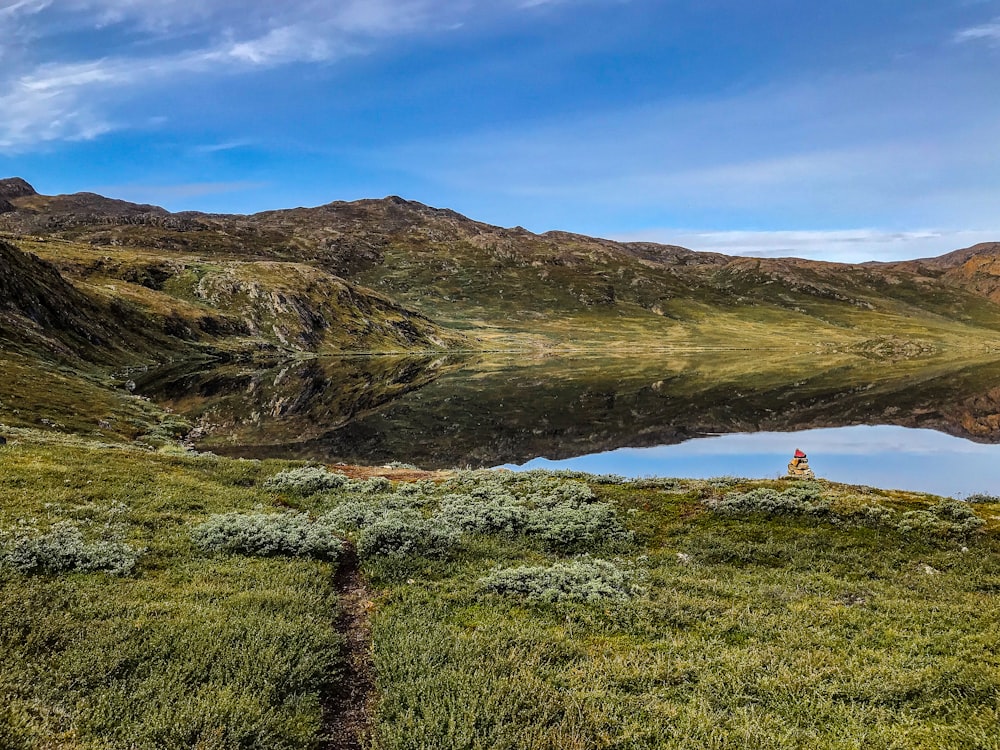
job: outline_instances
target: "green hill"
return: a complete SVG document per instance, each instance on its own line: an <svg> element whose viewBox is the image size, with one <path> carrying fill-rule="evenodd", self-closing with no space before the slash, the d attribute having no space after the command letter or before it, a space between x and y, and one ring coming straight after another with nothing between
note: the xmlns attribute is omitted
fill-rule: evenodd
<svg viewBox="0 0 1000 750"><path fill-rule="evenodd" d="M41 196L23 179L0 180L0 231L8 238L0 247L0 329L8 370L44 372L54 390L47 413L7 406L0 418L14 424L107 422L131 368L149 369L191 361L271 360L348 352L419 353L477 349L540 353L582 350L623 353L648 351L781 350L795 356L848 352L868 357L982 359L1000 347L1000 305L992 275L998 246L986 245L934 259L907 263L847 265L799 260L742 258L647 243L620 243L561 232L541 234L487 225L448 211L393 197L266 212L247 216L178 212L86 194ZM10 377L0 389L0 404L33 401ZM73 384L108 409L74 408ZM389 377L384 394L401 393Z"/></svg>

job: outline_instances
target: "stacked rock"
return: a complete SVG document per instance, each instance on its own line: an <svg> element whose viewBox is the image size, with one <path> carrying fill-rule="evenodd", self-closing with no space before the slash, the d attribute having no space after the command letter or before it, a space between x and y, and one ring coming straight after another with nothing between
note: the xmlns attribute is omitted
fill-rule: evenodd
<svg viewBox="0 0 1000 750"><path fill-rule="evenodd" d="M797 448L792 459L788 465L788 476L798 478L815 478L815 474L809 466L806 454Z"/></svg>

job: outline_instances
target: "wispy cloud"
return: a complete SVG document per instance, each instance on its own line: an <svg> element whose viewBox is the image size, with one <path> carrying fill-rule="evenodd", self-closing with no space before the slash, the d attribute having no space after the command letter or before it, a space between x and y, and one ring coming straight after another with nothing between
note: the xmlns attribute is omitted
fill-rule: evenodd
<svg viewBox="0 0 1000 750"><path fill-rule="evenodd" d="M991 22L967 28L957 32L954 36L955 41L960 42L969 42L984 41L996 43L1000 43L1000 17Z"/></svg>
<svg viewBox="0 0 1000 750"><path fill-rule="evenodd" d="M588 221L627 214L632 225L652 215L661 227L665 221L716 228L810 226L818 219L828 226L923 226L992 228L1000 189L1000 99L988 95L996 81L992 70L961 71L928 64L883 73L814 78L806 84L771 85L729 96L657 102L640 107L556 120L546 124L408 144L374 156L432 178L450 191L463 190L465 210L480 211L472 202L487 184L491 195L483 204L496 205L498 195L520 207L518 221L537 229L588 228ZM569 216L562 226L539 226L530 215L532 205L545 205L544 217Z"/></svg>
<svg viewBox="0 0 1000 750"><path fill-rule="evenodd" d="M43 0L19 0L0 5L0 19L16 28L19 38L36 38L58 33L105 35L112 51L101 58L46 60L32 59L28 45L20 45L18 54L4 56L17 62L4 68L0 80L0 150L25 149L46 141L90 138L126 124L107 115L113 104L125 101L137 90L176 83L188 76L225 76L297 63L331 63L348 56L369 53L385 40L406 35L454 30L483 12L465 0L344 0L334 3L317 0L289 0L280 4L254 0L236 6L228 0L158 0L64 0L58 4ZM504 0L499 6L509 12L531 12L515 0ZM168 36L170 51L162 51L163 45L142 46Z"/></svg>
<svg viewBox="0 0 1000 750"><path fill-rule="evenodd" d="M255 145L255 141L251 139L237 139L215 143L202 144L191 148L191 153L202 154L210 154L240 149L250 147Z"/></svg>
<svg viewBox="0 0 1000 750"><path fill-rule="evenodd" d="M815 259L849 263L898 260L935 256L982 242L1000 241L1000 226L995 230L969 231L942 230L898 231L867 229L817 231L698 231L679 229L652 229L618 234L614 238L623 241L644 241L678 245L696 250L720 252L731 255L768 258L789 257Z"/></svg>

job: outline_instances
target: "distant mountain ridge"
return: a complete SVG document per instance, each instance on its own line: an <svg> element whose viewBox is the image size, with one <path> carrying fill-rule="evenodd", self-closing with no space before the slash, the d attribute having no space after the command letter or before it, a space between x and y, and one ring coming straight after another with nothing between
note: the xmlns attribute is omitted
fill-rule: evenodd
<svg viewBox="0 0 1000 750"><path fill-rule="evenodd" d="M218 262L300 264L385 295L387 303L456 329L511 330L520 335L536 331L570 340L597 329L610 331L621 318L634 322L633 340L676 342L713 316L755 324L760 337L783 316L799 326L832 327L833 334L861 328L880 315L886 319L876 325L878 336L908 336L912 320L935 327L955 325L1000 330L1000 244L988 243L935 258L898 263L840 264L791 258L763 259L694 251L677 246L607 240L559 231L535 234L520 227L501 228L395 196L239 215L191 212L171 213L160 207L117 200L90 193L43 196L21 178L0 179L0 198L10 205L0 216L0 232L51 260L72 281L110 285L113 280L163 291L191 282L191 269ZM203 283L179 296L189 303L202 304ZM251 335L262 330L252 322L245 327Z"/></svg>

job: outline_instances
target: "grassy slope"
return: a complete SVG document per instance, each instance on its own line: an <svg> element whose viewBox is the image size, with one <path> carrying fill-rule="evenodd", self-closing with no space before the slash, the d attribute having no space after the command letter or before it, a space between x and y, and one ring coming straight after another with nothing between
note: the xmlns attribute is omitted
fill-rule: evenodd
<svg viewBox="0 0 1000 750"><path fill-rule="evenodd" d="M360 274L360 281L418 308L433 318L471 330L494 346L580 347L786 349L846 348L883 338L935 347L977 348L1000 345L1000 310L988 301L958 289L922 287L909 279L892 284L859 270L822 264L780 266L736 261L731 268L668 268L626 256L580 257L573 262L546 267L530 257L498 258L473 246L401 243L386 247L383 263Z"/></svg>
<svg viewBox="0 0 1000 750"><path fill-rule="evenodd" d="M482 593L474 582L494 567L561 559L527 541L471 538L453 559L366 563L364 570L377 591L373 646L380 695L375 718L379 748L856 748L960 748L997 746L1000 696L999 506L978 506L990 524L987 536L967 544L790 518L723 519L703 509L703 497L775 482L678 482L661 489L596 485L638 535L638 545L589 549L634 569L645 592L626 603L538 605ZM189 544L186 529L209 513L281 504L283 499L256 486L284 464L168 456L88 446L77 440L22 432L18 444L0 449L0 529L33 517L43 525L65 517L89 522L94 530L120 524L127 539L150 549L133 578L115 579L98 573L49 576L0 575L0 746L7 748L236 747L309 748L320 724L319 695L337 675L337 639L329 564L201 555ZM926 506L926 496L824 484L827 497L904 508ZM322 506L322 497L293 502L306 509Z"/></svg>
<svg viewBox="0 0 1000 750"><path fill-rule="evenodd" d="M79 366L62 365L11 352L0 351L0 372L4 373L0 386L0 424L18 427L49 429L55 432L70 432L110 441L133 440L138 439L158 443L184 433L190 427L186 421L145 400L130 394L122 385L124 377L113 378L86 367L83 372Z"/></svg>
<svg viewBox="0 0 1000 750"><path fill-rule="evenodd" d="M155 253L132 250L94 248L73 243L33 239L12 245L0 242L0 380L0 423L21 427L54 426L105 439L133 439L144 435L152 442L184 432L185 422L129 394L123 386L148 368L181 361L190 369L218 360L280 360L346 351L417 352L466 347L467 339L380 296L306 265L287 263L204 260L189 256L165 260Z"/></svg>
<svg viewBox="0 0 1000 750"><path fill-rule="evenodd" d="M269 350L273 356L350 351L391 352L459 348L466 344L461 335L444 329L385 298L312 266L296 263L208 257L188 254L168 254L154 249L93 247L67 241L26 239L18 244L56 265L65 276L98 298L126 300L181 344L201 344L232 352Z"/></svg>
<svg viewBox="0 0 1000 750"><path fill-rule="evenodd" d="M36 519L42 526L61 519L80 520L97 533L109 524L123 524L127 541L149 548L138 576L119 579L98 573L27 577L0 571L0 748L11 750L46 748L298 748L309 747L322 722L319 695L336 676L339 638L332 623L336 613L329 564L202 556L192 548L185 525L208 514L272 503L273 498L253 488L264 468L253 463L160 457L129 450L86 447L75 439L3 448L0 470L0 528L10 530L18 521Z"/></svg>
<svg viewBox="0 0 1000 750"><path fill-rule="evenodd" d="M481 594L474 583L493 563L546 562L539 553L483 543L461 562L409 574L415 585L396 578L379 581L387 590L375 629L376 660L383 692L379 715L385 748L733 748L984 748L997 746L1000 690L996 589L1000 582L1000 551L993 537L964 554L957 546L905 540L893 533L838 529L819 523L775 519L721 520L704 512L697 501L702 488L683 482L676 492L617 490L605 492L634 513L632 523L645 531L641 554L624 558L644 573L648 594L621 605L533 605ZM943 572L927 575L923 564Z"/></svg>

